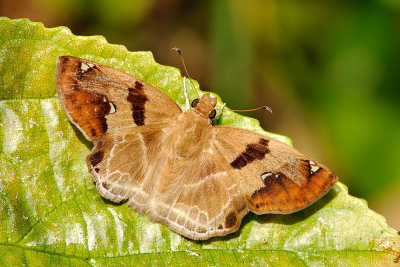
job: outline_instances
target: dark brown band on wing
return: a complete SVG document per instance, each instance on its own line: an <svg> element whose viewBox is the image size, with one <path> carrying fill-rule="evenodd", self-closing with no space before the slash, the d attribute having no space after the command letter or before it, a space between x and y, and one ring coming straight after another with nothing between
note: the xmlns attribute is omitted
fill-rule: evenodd
<svg viewBox="0 0 400 267"><path fill-rule="evenodd" d="M240 154L237 158L230 163L232 167L236 169L240 169L244 167L248 164L252 162L257 159L258 160L264 159L265 155L271 151L268 149L268 145L269 141L267 139L261 138L258 143L254 143L248 144L245 151Z"/></svg>
<svg viewBox="0 0 400 267"><path fill-rule="evenodd" d="M103 160L104 156L104 151L102 150L98 150L93 153L89 154L88 159L92 167L94 167L96 166Z"/></svg>
<svg viewBox="0 0 400 267"><path fill-rule="evenodd" d="M128 88L128 92L127 101L131 103L132 116L134 121L136 125L140 126L144 125L145 119L145 104L148 100L148 99L143 90L143 84L137 81L135 83L135 87L133 88Z"/></svg>
<svg viewBox="0 0 400 267"><path fill-rule="evenodd" d="M225 220L225 225L227 228L231 228L235 226L237 224L238 220L236 213L233 211L231 212L230 212L227 216Z"/></svg>

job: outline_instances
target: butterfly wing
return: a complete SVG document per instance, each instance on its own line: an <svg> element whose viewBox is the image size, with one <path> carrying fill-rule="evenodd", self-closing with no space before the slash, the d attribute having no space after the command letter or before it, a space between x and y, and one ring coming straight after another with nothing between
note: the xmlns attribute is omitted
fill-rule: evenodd
<svg viewBox="0 0 400 267"><path fill-rule="evenodd" d="M256 214L273 213L284 214L291 213L309 206L325 194L338 180L337 176L325 166L302 154L290 146L276 140L257 133L239 128L226 126L215 126L213 129L214 142L215 148L219 155L224 158L234 171L234 176L247 200L248 206Z"/></svg>
<svg viewBox="0 0 400 267"><path fill-rule="evenodd" d="M160 174L160 179L152 195L157 195L157 201L153 201L150 213L152 219L164 223L175 231L192 239L207 239L214 236L222 236L237 230L240 225L242 217L250 211L258 214L271 213L288 214L307 207L324 195L337 182L337 177L327 168L302 154L290 146L260 134L239 128L223 126L213 126L205 137L209 140L199 140L195 143L190 144L192 150L200 152L191 154L190 160L182 159L173 152Z"/></svg>
<svg viewBox="0 0 400 267"><path fill-rule="evenodd" d="M58 58L57 75L57 91L63 107L70 120L78 127L88 140L94 141L95 145L87 159L87 165L102 196L115 202L119 202L129 198L134 200L138 203L138 210L146 203L148 195L146 184L151 181L152 159L157 158L162 143L163 129L174 122L182 112L178 105L171 99L159 90L135 77L121 71L84 59L68 56Z"/></svg>
<svg viewBox="0 0 400 267"><path fill-rule="evenodd" d="M164 124L175 121L182 112L178 105L166 95L152 86L131 75L113 68L109 67L87 60L70 56L63 56L58 58L57 73L57 91L62 104L70 120L80 129L87 139L92 141L104 139L107 133L115 133L146 125L153 125Z"/></svg>

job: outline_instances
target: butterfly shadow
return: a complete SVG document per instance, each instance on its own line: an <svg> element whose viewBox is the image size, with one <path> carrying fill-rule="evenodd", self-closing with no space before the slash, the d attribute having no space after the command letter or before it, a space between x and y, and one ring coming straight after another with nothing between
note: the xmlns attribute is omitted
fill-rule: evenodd
<svg viewBox="0 0 400 267"><path fill-rule="evenodd" d="M226 236L213 237L207 240L201 241L195 241L194 242L205 245L218 241L227 241L239 237L243 228L250 222L255 221L260 224L264 225L272 223L287 225L292 225L300 222L312 216L322 209L334 199L339 193L334 190L330 190L326 195L310 206L302 210L293 213L284 215L282 214L268 214L258 215L251 212L244 217L242 221L241 225L237 231ZM189 239L187 240L193 241Z"/></svg>
<svg viewBox="0 0 400 267"><path fill-rule="evenodd" d="M322 209L334 199L338 194L335 190L330 190L327 194L317 201L311 205L304 209L298 211L291 214L273 214L259 215L253 214L249 217L254 220L261 224L272 223L282 224L286 225L290 225L295 224L307 219L307 218L311 217Z"/></svg>
<svg viewBox="0 0 400 267"><path fill-rule="evenodd" d="M88 149L92 150L92 149L94 146L93 142L89 141L75 125L70 122L70 124L75 134L81 143L83 143Z"/></svg>

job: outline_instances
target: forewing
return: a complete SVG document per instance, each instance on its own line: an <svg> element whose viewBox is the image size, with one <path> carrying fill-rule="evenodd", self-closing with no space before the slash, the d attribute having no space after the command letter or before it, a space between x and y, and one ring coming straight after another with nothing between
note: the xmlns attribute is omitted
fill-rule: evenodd
<svg viewBox="0 0 400 267"><path fill-rule="evenodd" d="M69 118L82 132L91 141L104 139L106 133L117 133L136 127L147 126L151 126L173 122L182 112L178 105L166 95L152 86L131 75L113 68L109 67L84 59L68 56L63 56L58 58L57 73L57 91L62 104Z"/></svg>
<svg viewBox="0 0 400 267"><path fill-rule="evenodd" d="M295 149L287 145L276 140L257 133L239 128L224 126L213 126L213 140L215 148L230 166L235 173L232 177L240 187L241 191L247 200L248 206L250 210L258 214L271 213L288 214L304 208L310 205L327 193L332 186L336 183L338 179L336 175L326 167L314 160L302 154Z"/></svg>

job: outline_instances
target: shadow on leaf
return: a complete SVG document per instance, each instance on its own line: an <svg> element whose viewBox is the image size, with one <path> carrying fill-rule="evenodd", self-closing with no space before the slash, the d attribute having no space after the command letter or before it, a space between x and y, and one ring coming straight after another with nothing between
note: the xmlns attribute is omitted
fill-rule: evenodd
<svg viewBox="0 0 400 267"><path fill-rule="evenodd" d="M316 202L310 206L306 208L291 214L284 215L280 214L269 214L257 215L251 212L243 217L241 225L237 231L226 236L221 236L213 237L207 240L201 241L195 241L193 242L206 245L218 241L227 241L239 237L243 228L249 223L254 220L261 224L275 223L278 224L290 225L298 223L312 216L316 213L322 209L334 199L338 195L337 191L331 189L328 193ZM188 240L193 241L192 240L185 238Z"/></svg>

